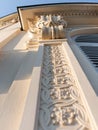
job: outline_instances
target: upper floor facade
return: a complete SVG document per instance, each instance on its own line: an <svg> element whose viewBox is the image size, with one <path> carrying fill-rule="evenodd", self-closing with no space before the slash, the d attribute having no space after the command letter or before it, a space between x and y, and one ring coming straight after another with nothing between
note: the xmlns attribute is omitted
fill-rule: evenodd
<svg viewBox="0 0 98 130"><path fill-rule="evenodd" d="M98 130L98 117L97 113L98 99L97 95L98 93L98 80L97 82L98 72L97 68L98 62L97 38L98 32L98 4L87 3L67 4L62 3L60 4L56 4L33 6L18 7L18 18L20 23L15 23L8 27L3 29L2 31L8 29L10 35L6 34L6 41L2 40L1 53L2 51L2 58L0 64L1 70L7 70L6 72L0 75L0 80L6 82L6 84L2 83L0 87L1 99L3 102L0 108L0 129L7 130L5 129L12 130L53 130L57 129L74 130Z"/></svg>

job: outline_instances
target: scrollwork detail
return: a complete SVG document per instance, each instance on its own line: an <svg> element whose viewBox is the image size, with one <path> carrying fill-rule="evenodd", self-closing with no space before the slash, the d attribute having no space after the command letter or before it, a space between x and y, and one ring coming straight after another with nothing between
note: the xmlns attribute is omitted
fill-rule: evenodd
<svg viewBox="0 0 98 130"><path fill-rule="evenodd" d="M81 97L79 92L78 87L75 80L73 74L72 76L72 71L69 65L69 63L66 57L67 56L64 56L62 49L62 45L52 45L50 46L45 46L44 51L44 56L42 69L41 88L41 95L40 112L39 125L40 129L46 130L54 130L58 127L59 128L63 128L66 130L67 128L71 130L75 129L73 130L90 130L90 125L89 120L84 107L82 102Z"/></svg>

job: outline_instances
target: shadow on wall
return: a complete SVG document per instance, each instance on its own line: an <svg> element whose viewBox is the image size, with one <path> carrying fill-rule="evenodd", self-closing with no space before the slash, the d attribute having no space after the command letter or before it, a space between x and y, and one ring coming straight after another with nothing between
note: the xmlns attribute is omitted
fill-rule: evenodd
<svg viewBox="0 0 98 130"><path fill-rule="evenodd" d="M13 50L11 51L1 51L0 54L0 94L7 93L9 90L13 82L13 81L18 82L18 81L21 82L23 80L28 80L30 77L32 73L33 68L35 61L37 50L33 51L28 51ZM38 67L38 65L36 65L34 66ZM24 35L23 33L22 35Z"/></svg>
<svg viewBox="0 0 98 130"><path fill-rule="evenodd" d="M0 93L6 93L9 89L17 73L23 59L26 54L25 52L21 52L15 51L17 52L1 52L0 55Z"/></svg>
<svg viewBox="0 0 98 130"><path fill-rule="evenodd" d="M5 45L2 49L3 51L12 50L15 48L21 39L25 34L25 32L23 32L19 34Z"/></svg>

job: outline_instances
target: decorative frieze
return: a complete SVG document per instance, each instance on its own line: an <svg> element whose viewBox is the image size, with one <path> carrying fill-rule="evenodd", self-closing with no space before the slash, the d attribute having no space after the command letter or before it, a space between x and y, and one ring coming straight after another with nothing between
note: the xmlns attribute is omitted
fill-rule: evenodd
<svg viewBox="0 0 98 130"><path fill-rule="evenodd" d="M18 16L11 16L13 17L8 16L10 17L6 16L9 18L4 17L6 18L1 18L0 21L0 29L3 29L1 28L6 27L13 24L18 22Z"/></svg>
<svg viewBox="0 0 98 130"><path fill-rule="evenodd" d="M69 65L68 59L67 58L64 54L62 47L62 45L46 45L44 49L44 53L42 70L41 79L41 85L40 102L39 121L38 126L40 127L37 129L42 130L53 130L57 129L72 130L91 130L89 120L89 118L86 112L81 99L82 98L75 80L75 78L72 74L72 71Z"/></svg>
<svg viewBox="0 0 98 130"><path fill-rule="evenodd" d="M76 17L74 16L78 17L81 16L79 17L86 16L98 16L98 10L79 10L81 9L77 10L67 10L69 9L61 11L60 10L58 11L51 11L53 12L49 11L48 12L44 12L34 13L39 16L42 15L50 15L48 14L56 15L60 15L64 17L65 18L66 17L70 17L71 16Z"/></svg>

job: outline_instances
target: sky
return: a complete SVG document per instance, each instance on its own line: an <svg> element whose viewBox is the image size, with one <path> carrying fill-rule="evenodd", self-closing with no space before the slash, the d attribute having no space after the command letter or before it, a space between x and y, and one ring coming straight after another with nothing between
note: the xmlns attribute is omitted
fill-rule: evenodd
<svg viewBox="0 0 98 130"><path fill-rule="evenodd" d="M98 3L98 0L0 0L0 18L7 15L11 13L13 13L17 11L17 6L22 6L31 5L42 4L55 3L70 2L93 2Z"/></svg>

